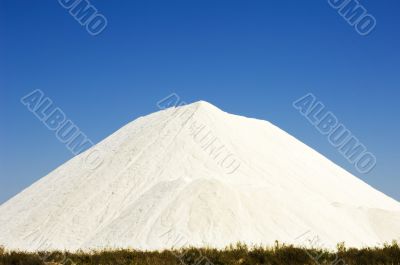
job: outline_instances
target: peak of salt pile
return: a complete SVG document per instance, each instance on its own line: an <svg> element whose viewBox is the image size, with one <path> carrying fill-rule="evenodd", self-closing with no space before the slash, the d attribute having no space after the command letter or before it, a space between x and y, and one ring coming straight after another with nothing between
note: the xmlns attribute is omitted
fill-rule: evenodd
<svg viewBox="0 0 400 265"><path fill-rule="evenodd" d="M343 241L349 246L374 246L400 237L400 203L374 189L285 132L268 122L229 114L206 102L201 101L177 108L171 108L142 117L128 124L95 146L70 160L7 202L0 206L0 244L12 249L36 250L63 249L69 250L103 248L121 248L154 249L177 248L184 246L200 246L223 247L240 241L252 245L256 244L273 245L275 241L303 245L318 237L318 247L330 248ZM94 150L102 151L102 163L95 169L85 166L88 154Z"/></svg>

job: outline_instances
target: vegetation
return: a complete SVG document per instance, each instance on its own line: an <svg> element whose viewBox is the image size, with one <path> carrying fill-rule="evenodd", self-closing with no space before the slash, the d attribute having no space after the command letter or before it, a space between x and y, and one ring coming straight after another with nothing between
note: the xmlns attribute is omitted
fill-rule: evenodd
<svg viewBox="0 0 400 265"><path fill-rule="evenodd" d="M79 265L99 264L104 265L263 265L329 265L400 265L400 249L397 241L380 248L348 249L342 244L338 246L337 252L332 252L324 250L300 248L277 244L272 248L255 247L251 248L241 244L221 250L206 248L189 248L178 250L152 251L122 250L113 250L93 251L89 253L81 252L72 253L68 252L39 252L33 253L12 251L8 251L0 247L0 265L70 265L74 264Z"/></svg>

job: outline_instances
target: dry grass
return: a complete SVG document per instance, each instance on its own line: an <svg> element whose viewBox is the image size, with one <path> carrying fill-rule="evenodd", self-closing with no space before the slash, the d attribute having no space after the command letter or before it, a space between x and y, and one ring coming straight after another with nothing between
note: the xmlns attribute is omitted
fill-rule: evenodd
<svg viewBox="0 0 400 265"><path fill-rule="evenodd" d="M68 252L41 252L33 253L10 251L0 248L0 265L71 265L69 264L85 265L99 264L104 265L263 265L313 265L317 264L322 265L395 265L400 265L400 249L398 243L394 242L380 248L346 249L342 244L335 253L324 250L297 248L292 246L278 245L272 248L249 248L242 244L227 248L224 250L219 250L208 248L190 248L178 250L164 251L153 251L149 252L132 250L114 250L94 251L89 253L81 252L72 253Z"/></svg>

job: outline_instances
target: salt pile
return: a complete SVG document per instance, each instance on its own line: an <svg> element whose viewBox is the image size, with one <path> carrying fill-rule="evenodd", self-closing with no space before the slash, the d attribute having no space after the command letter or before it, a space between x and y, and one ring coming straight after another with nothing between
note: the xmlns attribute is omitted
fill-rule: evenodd
<svg viewBox="0 0 400 265"><path fill-rule="evenodd" d="M186 106L159 111L131 122L95 146L70 160L7 202L0 206L0 244L12 249L35 250L64 249L68 250L127 247L150 250L191 246L223 247L240 241L252 245L256 244L271 245L276 241L301 245L306 242L298 236L309 233L318 236L320 246L333 247L339 242L345 242L349 246L375 246L400 237L400 203L369 186L295 138L268 122L229 114L206 102L201 101ZM101 151L103 162L95 169L85 166L88 154L94 150Z"/></svg>

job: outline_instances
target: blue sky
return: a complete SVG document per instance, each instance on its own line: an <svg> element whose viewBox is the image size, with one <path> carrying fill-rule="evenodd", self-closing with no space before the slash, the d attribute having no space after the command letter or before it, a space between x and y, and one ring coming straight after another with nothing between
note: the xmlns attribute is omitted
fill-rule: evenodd
<svg viewBox="0 0 400 265"><path fill-rule="evenodd" d="M399 142L400 51L399 18L399 0L359 1L378 21L375 29L369 36L360 36L325 0L309 1L250 0L154 1L150 0L90 1L108 19L108 26L99 36L92 36L55 0L0 0L0 204L72 157L67 148L31 113L20 102L20 98L35 89L40 89L49 97L96 143L133 119L157 110L156 102L175 91L186 102L206 100L229 112L271 121L376 188L400 201ZM292 106L292 102L309 92L314 93L377 158L377 166L371 173L361 174L314 128Z"/></svg>

